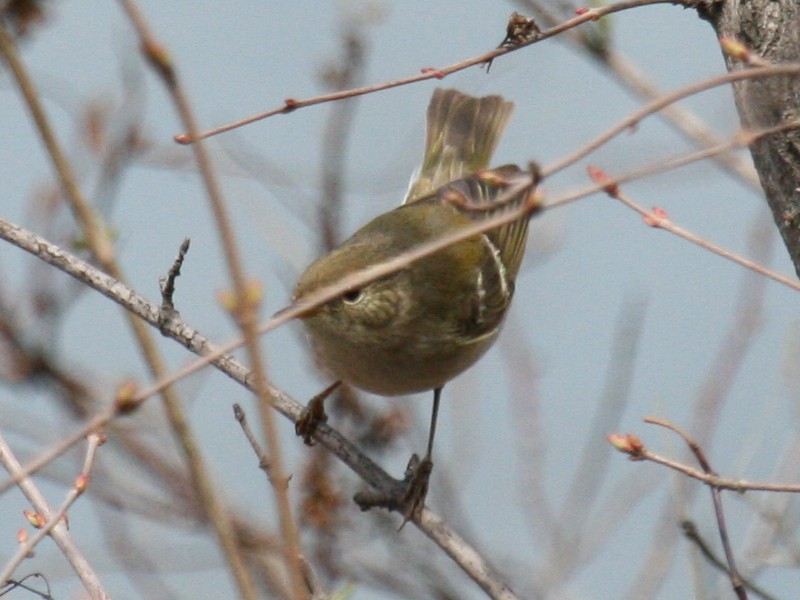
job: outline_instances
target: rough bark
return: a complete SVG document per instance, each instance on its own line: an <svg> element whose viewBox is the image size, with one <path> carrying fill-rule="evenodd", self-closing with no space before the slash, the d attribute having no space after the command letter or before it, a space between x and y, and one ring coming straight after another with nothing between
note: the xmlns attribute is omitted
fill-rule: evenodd
<svg viewBox="0 0 800 600"><path fill-rule="evenodd" d="M738 39L763 58L772 63L800 62L800 0L720 0L700 7L701 15L713 25L719 37L729 37ZM751 146L751 153L770 208L796 270L800 276L800 130L790 130L763 138ZM743 128L755 128L772 126L800 118L800 77L775 77L742 81L734 84L735 101ZM724 56L729 70L742 68L742 63L728 56Z"/></svg>

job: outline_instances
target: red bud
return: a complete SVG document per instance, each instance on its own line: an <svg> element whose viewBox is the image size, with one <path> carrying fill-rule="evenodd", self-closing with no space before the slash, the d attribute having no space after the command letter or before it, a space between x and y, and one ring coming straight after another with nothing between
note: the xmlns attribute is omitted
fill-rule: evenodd
<svg viewBox="0 0 800 600"><path fill-rule="evenodd" d="M618 184L614 183L611 178L601 169L595 166L591 165L587 167L587 172L594 182L602 185L605 192L613 197L617 197L619 194L619 189Z"/></svg>
<svg viewBox="0 0 800 600"><path fill-rule="evenodd" d="M642 217L644 223L652 227L658 228L663 226L664 222L669 221L668 213L665 210L658 207L654 207L649 214Z"/></svg>

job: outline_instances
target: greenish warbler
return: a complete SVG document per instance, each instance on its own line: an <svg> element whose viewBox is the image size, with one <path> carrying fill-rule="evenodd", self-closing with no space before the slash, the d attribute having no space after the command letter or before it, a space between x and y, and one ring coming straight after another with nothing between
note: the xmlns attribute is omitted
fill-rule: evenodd
<svg viewBox="0 0 800 600"><path fill-rule="evenodd" d="M496 340L514 291L514 284L525 249L528 225L527 215L518 220L463 240L418 260L405 269L349 291L327 303L311 309L301 317L318 360L338 379L376 394L389 396L434 390L434 408L426 457L421 461L413 457L400 498L377 499L362 503L362 508L378 505L403 511L407 519L418 513L423 504L432 465L431 454L441 387L476 362ZM377 217L335 249L312 264L299 279L292 299L297 301L355 271L381 263L411 249L524 202L530 188L498 203L510 182L523 172L513 164L486 171L494 149L512 113L513 104L498 96L472 97L453 90L436 89L428 107L425 150L422 164L402 206ZM321 399L313 410L321 411ZM304 429L307 442L310 434Z"/></svg>

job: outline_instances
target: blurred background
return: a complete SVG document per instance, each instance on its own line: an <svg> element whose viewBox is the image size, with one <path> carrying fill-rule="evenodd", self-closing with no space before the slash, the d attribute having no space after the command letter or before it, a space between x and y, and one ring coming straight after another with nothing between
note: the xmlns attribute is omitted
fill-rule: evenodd
<svg viewBox="0 0 800 600"><path fill-rule="evenodd" d="M510 317L499 342L481 362L445 388L428 504L481 552L523 598L734 598L728 580L681 534L681 521L691 520L719 558L719 538L707 489L653 464L631 463L604 441L610 432L635 432L655 451L693 464L677 436L641 422L646 415L668 419L694 434L721 476L792 483L798 479L797 293L645 224L638 215L604 195L595 195L536 217ZM538 162L546 168L645 104L583 42L562 35L448 77L280 115L208 140L249 276L264 284L263 319L287 304L295 277L334 240L341 241L367 220L399 204L422 153L425 109L433 88L446 85L474 95L500 94L517 104L514 116L495 156L495 164ZM183 238L193 240L175 295L180 316L214 341L230 340L238 331L216 297L231 285L190 148L176 145L171 138L182 131L171 100L140 54L138 40L118 3L66 0L42 5L41 19L27 20L17 45L84 191L106 220L130 286L153 300ZM170 56L202 127L212 127L321 93L398 78L471 58L500 44L511 11L534 14L526 2L343 0L335 2L147 1L139 7ZM70 512L70 531L114 598L233 598L237 593L195 497L157 397L110 428L88 492ZM118 307L8 244L0 247L1 375L0 432L24 462L76 429L129 377L146 384L148 373ZM397 533L399 517L376 511L362 514L349 498L364 485L320 449L304 447L287 420L278 420L305 555L328 591L352 598L482 598L480 589L412 525ZM663 207L675 222L718 244L790 276L794 274L760 191L709 161L628 183L623 189L641 205ZM217 488L251 536L252 553L268 557L279 533L273 496L231 411L234 401L255 417L253 397L219 373L207 370L181 382L177 389ZM668 5L628 10L579 29L595 46L631 62L653 86L668 91L725 72L714 31L691 11ZM0 215L80 253L79 234L57 190L53 169L6 65L0 69ZM732 544L743 573L778 598L791 598L800 585L796 501L788 495L724 495ZM401 476L410 452L424 450L431 396L391 399L346 393L331 411L331 420L394 476ZM549 201L589 184L585 166L593 163L613 176L679 156L696 148L664 120L654 116L542 185ZM299 324L293 323L262 338L272 383L303 403L329 383L315 368ZM16 573L42 572L58 599L82 597L82 587L50 539ZM726 140L739 126L729 89L722 87L681 103ZM0 560L12 556L27 503L17 490L0 495ZM81 464L80 446L34 478L57 506ZM174 370L193 358L175 343L159 337L158 345ZM63 377L25 368L22 358L44 357ZM546 7L565 21L575 8L552 2ZM264 597L280 597L268 581L263 560Z"/></svg>

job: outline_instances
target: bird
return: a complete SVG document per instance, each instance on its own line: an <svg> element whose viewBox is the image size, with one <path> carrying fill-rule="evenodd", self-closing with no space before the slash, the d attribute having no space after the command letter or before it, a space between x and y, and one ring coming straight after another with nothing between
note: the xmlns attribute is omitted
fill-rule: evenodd
<svg viewBox="0 0 800 600"><path fill-rule="evenodd" d="M384 397L434 391L428 446L422 459L413 454L399 488L388 497L365 493L356 497L363 510L377 505L402 512L406 522L420 514L428 490L437 417L443 386L476 362L497 339L511 300L526 245L529 218L537 203L531 201L535 183L521 189L511 187L527 173L514 164L488 169L495 148L510 119L514 105L497 94L476 98L454 89L435 89L428 106L423 161L412 179L403 204L371 220L346 241L310 265L298 280L291 300L299 304L316 291L362 269L393 259L417 246L527 203L532 208L515 220L453 244L420 259L397 272L345 291L341 296L303 312L301 318L317 360L337 381L312 400L295 429L310 444L316 424L327 419L322 401L342 382Z"/></svg>

